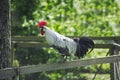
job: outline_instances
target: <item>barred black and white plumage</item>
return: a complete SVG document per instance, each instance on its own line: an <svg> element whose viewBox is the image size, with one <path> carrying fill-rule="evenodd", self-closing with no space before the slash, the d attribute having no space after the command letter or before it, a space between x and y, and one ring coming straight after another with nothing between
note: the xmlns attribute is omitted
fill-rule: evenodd
<svg viewBox="0 0 120 80"><path fill-rule="evenodd" d="M45 37L48 43L53 46L54 49L58 50L58 51L62 56L64 59L63 61L65 61L67 56L71 55L72 54L73 54L79 58L83 57L87 52L90 52L93 50L94 46L94 43L92 39L86 37L78 38L70 38L62 35L47 27L47 23L44 21L42 21L38 23L38 27L40 28L40 31L42 35L45 35ZM91 48L91 50L89 51L88 48Z"/></svg>

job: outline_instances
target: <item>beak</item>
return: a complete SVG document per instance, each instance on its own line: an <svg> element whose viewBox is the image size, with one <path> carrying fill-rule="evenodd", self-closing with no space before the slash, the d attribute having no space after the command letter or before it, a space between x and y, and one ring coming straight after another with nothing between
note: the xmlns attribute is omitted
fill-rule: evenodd
<svg viewBox="0 0 120 80"><path fill-rule="evenodd" d="M44 27L42 27L44 26L40 27L40 32L43 36L45 32L44 30Z"/></svg>

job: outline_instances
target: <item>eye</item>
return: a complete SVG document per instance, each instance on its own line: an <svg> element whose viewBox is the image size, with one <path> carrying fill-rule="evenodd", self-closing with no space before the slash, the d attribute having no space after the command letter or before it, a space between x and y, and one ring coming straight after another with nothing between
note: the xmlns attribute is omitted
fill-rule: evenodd
<svg viewBox="0 0 120 80"><path fill-rule="evenodd" d="M63 41L66 41L66 39L63 39Z"/></svg>
<svg viewBox="0 0 120 80"><path fill-rule="evenodd" d="M43 32L44 31L47 29L43 28Z"/></svg>

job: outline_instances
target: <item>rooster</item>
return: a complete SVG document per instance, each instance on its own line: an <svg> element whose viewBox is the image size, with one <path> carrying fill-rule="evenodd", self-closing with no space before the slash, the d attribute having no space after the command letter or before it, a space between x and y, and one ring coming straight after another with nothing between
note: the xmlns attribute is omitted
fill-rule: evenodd
<svg viewBox="0 0 120 80"><path fill-rule="evenodd" d="M90 38L85 37L77 38L70 38L65 36L58 33L53 30L51 30L51 29L47 27L47 22L45 21L40 21L39 23L38 21L38 26L40 30L41 35L44 35L46 39L47 42L55 49L60 53L63 59L62 58L62 62L66 61L68 55L69 57L72 53L73 54L79 58L79 59L83 57L85 54L86 56L87 51L89 53L93 50L94 46L94 43L92 39ZM91 50L88 50L88 48L91 48Z"/></svg>

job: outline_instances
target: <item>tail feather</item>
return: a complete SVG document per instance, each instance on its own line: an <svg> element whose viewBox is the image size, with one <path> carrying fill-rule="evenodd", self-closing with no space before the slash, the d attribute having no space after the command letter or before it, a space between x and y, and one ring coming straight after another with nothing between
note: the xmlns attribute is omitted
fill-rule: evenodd
<svg viewBox="0 0 120 80"><path fill-rule="evenodd" d="M92 39L91 38L83 37L81 38L76 38L73 40L77 43L77 47L76 54L79 58L84 56L85 54L86 56L87 51L89 54L94 48L94 43ZM91 48L91 50L90 51L87 49ZM89 51L90 52L88 52L88 51Z"/></svg>

